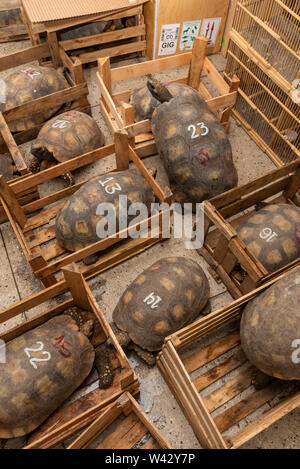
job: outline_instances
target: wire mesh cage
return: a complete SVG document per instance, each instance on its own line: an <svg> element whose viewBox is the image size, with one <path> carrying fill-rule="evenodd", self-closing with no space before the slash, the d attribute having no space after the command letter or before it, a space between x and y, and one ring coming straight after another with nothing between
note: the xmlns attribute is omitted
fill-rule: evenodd
<svg viewBox="0 0 300 469"><path fill-rule="evenodd" d="M299 104L292 99L294 98L284 91L232 40L229 44L225 77L229 80L236 74L240 80L240 87L234 113L242 123L251 136L260 144L277 165L285 164L292 161L300 156L300 131Z"/></svg>
<svg viewBox="0 0 300 469"><path fill-rule="evenodd" d="M233 30L236 32L253 47L255 51L289 83L291 84L297 79L300 68L300 30L299 26L300 22L300 0L238 0L236 6L235 15L233 23Z"/></svg>

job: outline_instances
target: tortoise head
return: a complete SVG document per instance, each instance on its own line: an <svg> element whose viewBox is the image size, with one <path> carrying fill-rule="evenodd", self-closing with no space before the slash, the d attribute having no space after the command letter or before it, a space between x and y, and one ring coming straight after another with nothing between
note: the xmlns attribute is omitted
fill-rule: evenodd
<svg viewBox="0 0 300 469"><path fill-rule="evenodd" d="M157 80L153 79L147 81L147 86L149 90L153 97L162 103L165 102L169 101L173 98L172 94L168 91L167 87Z"/></svg>
<svg viewBox="0 0 300 469"><path fill-rule="evenodd" d="M46 148L42 146L37 143L33 143L31 147L31 153L40 161L46 160L48 161L53 159L54 158L52 153L49 152Z"/></svg>

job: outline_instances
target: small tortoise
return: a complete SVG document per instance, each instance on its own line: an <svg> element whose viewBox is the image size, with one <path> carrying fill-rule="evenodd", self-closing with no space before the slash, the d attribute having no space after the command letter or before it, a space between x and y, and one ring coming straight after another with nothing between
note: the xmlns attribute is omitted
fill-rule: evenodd
<svg viewBox="0 0 300 469"><path fill-rule="evenodd" d="M34 173L51 166L59 162L63 162L103 146L104 142L104 138L102 133L94 119L88 115L84 113L76 111L68 111L53 118L44 125L39 133L36 141L31 148L31 153L35 156L30 165L30 170ZM68 185L72 185L74 181L70 172L62 176L68 183Z"/></svg>
<svg viewBox="0 0 300 469"><path fill-rule="evenodd" d="M27 102L53 93L64 89L69 86L66 80L61 72L49 67L35 66L25 66L22 69L12 73L4 80L0 79L0 111L3 112L23 104ZM9 127L12 132L24 131L34 127L44 122L59 110L59 107L55 107L24 118L19 119L15 121L9 122Z"/></svg>
<svg viewBox="0 0 300 469"><path fill-rule="evenodd" d="M3 175L5 180L8 181L13 178L13 177L18 175L19 176L21 175L19 171L17 170L16 169L15 165L11 157L6 154L0 154L0 174Z"/></svg>
<svg viewBox="0 0 300 469"><path fill-rule="evenodd" d="M300 380L300 266L291 271L248 303L243 312L240 331L241 333L241 345L249 361L254 365L262 372L270 376L285 380Z"/></svg>
<svg viewBox="0 0 300 469"><path fill-rule="evenodd" d="M152 80L147 82L148 87L151 92L162 104L155 109L152 118L152 129L159 153L163 160L166 171L169 177L175 201L181 203L193 203L193 208L195 208L194 204L222 193L237 185L237 172L233 163L231 146L225 131L222 126L208 108L206 103L199 94L194 93L190 96L177 96L173 98L167 88L156 81Z"/></svg>
<svg viewBox="0 0 300 469"><path fill-rule="evenodd" d="M250 216L242 223L237 227L237 232L241 239L258 259L267 271L271 273L287 265L287 264L300 257L300 208L287 204L264 204L265 206Z"/></svg>
<svg viewBox="0 0 300 469"><path fill-rule="evenodd" d="M133 92L131 96L130 101L134 108L135 120L136 122L147 119L151 119L154 111L160 104L159 100L155 98L149 90L147 85ZM195 89L187 85L178 83L172 83L164 85L174 98L178 96L183 97L198 96L199 94Z"/></svg>
<svg viewBox="0 0 300 469"><path fill-rule="evenodd" d="M112 327L121 346L125 348L131 345L139 357L152 367L155 363L155 355L151 352L156 352L160 350L166 337L195 320L200 313L205 314L210 313L209 296L210 289L207 278L202 268L193 260L181 257L168 257L160 260L142 272L127 288L120 299L113 313L113 323Z"/></svg>
<svg viewBox="0 0 300 469"><path fill-rule="evenodd" d="M0 9L0 28L7 26L23 24L23 20L20 7L21 7L21 1L19 0L1 0Z"/></svg>
<svg viewBox="0 0 300 469"><path fill-rule="evenodd" d="M128 215L128 206L134 203L141 203L145 204L148 210L155 199L153 191L143 176L135 170L130 169L120 172L116 172L96 177L86 183L76 192L69 198L58 214L56 220L56 238L59 244L69 251L76 251L86 247L104 237L112 235L119 231L119 224L120 204L126 215L128 223L136 217L136 215ZM103 214L99 214L99 204L112 204L115 210L106 214L107 208L103 206ZM88 257L83 261L88 264L93 263L99 258L96 254ZM102 229L103 233L101 235L99 229Z"/></svg>
<svg viewBox="0 0 300 469"><path fill-rule="evenodd" d="M116 30L122 29L123 27L122 21L119 19L114 19L116 20L105 21L89 22L91 23L71 27L64 30L58 33L59 40L61 41L86 37L103 33Z"/></svg>
<svg viewBox="0 0 300 469"><path fill-rule="evenodd" d="M0 364L0 438L9 439L26 435L35 429L76 390L89 374L94 364L100 375L99 387L105 388L112 384L112 374L110 373L108 357L103 347L95 350L88 338L93 332L93 319L84 323L77 308L72 307L61 315L53 318L42 325L21 335L6 344L6 363Z"/></svg>

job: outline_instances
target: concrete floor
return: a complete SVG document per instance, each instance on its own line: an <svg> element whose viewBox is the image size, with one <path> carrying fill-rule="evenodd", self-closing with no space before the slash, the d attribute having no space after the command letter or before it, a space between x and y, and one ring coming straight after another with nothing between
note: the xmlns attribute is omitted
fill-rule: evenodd
<svg viewBox="0 0 300 469"><path fill-rule="evenodd" d="M172 239L153 247L142 254L118 266L91 280L89 284L106 317L110 320L113 309L124 290L137 275L161 257L172 255L189 257L199 262L207 274L210 284L213 310L229 303L233 300L222 283L218 285L208 273L206 263L196 252L185 249L184 240ZM157 368L149 369L134 355L130 353L129 358L139 378L141 392L139 402L174 448L200 448L199 443L176 401ZM0 273L0 310L22 299L39 291L42 287L40 283L32 274L9 224L5 223L0 226L0 255L2 266ZM239 175L239 183L243 183L274 168L273 164L237 123L233 119L229 136L232 146L234 159ZM300 448L300 410L297 409L243 446L245 448ZM111 139L99 111L99 93L95 79L95 68L85 70L90 92L89 98L94 116L106 136L106 143L110 143ZM113 166L112 158L108 158L76 173L77 181ZM158 167L158 182L163 185L168 183L160 158L156 156L144 160L147 167ZM119 91L138 87L146 81L142 78L122 82L117 84L114 91ZM23 49L29 42L22 42L0 45L0 55ZM211 58L219 71L224 71L225 59L220 55L216 55ZM181 76L182 71L176 70L163 74L163 78L170 79ZM27 161L30 159L30 142L21 147ZM39 188L42 196L49 191L49 187L45 184ZM56 180L57 188L62 188L62 181ZM1 326L0 330L12 325L7 323ZM103 289L103 280L107 281ZM205 84L208 78L203 77ZM0 77L5 77L5 72ZM21 317L19 321L25 320Z"/></svg>

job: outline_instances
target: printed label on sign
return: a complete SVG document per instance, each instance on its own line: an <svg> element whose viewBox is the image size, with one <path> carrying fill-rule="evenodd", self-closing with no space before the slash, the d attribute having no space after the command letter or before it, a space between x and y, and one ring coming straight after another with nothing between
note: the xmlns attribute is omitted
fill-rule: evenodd
<svg viewBox="0 0 300 469"><path fill-rule="evenodd" d="M222 20L221 16L220 18L211 18L205 19L203 20L201 29L200 36L205 36L208 40L208 46L211 47L215 46L215 45L219 31L220 25Z"/></svg>
<svg viewBox="0 0 300 469"><path fill-rule="evenodd" d="M1 79L0 82L0 103L5 104L6 102L6 85L5 81Z"/></svg>
<svg viewBox="0 0 300 469"><path fill-rule="evenodd" d="M179 36L180 24L172 24L168 25L163 25L162 27L159 45L159 49L158 54L159 56L164 55L170 55L176 53L177 48L178 36Z"/></svg>
<svg viewBox="0 0 300 469"><path fill-rule="evenodd" d="M196 36L197 37L198 36L200 29L201 20L197 21L194 21L184 22L183 25L180 42L180 50L190 50L193 48L193 44Z"/></svg>

